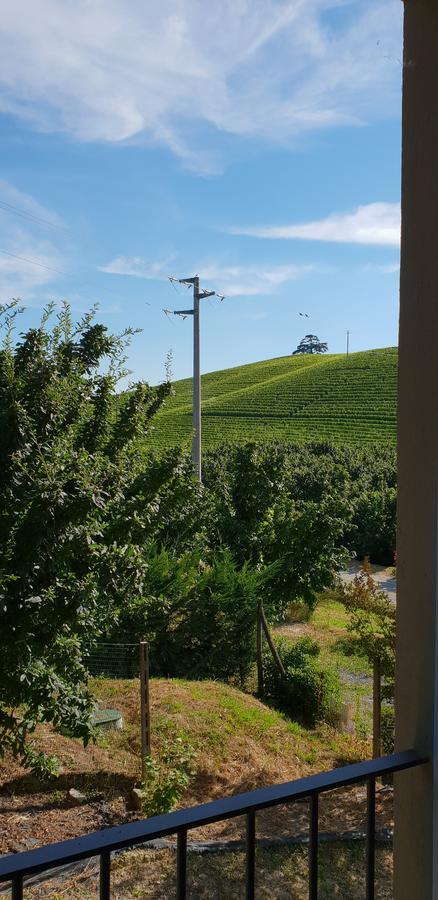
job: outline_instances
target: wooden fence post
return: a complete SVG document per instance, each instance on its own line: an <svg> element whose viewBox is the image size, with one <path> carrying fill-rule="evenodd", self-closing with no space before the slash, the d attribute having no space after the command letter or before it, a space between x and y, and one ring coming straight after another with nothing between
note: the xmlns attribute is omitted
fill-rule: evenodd
<svg viewBox="0 0 438 900"><path fill-rule="evenodd" d="M256 633L257 643L257 665L258 687L258 694L261 698L264 694L264 684L263 663L262 644L263 630L261 611L261 601L259 601L257 605Z"/></svg>
<svg viewBox="0 0 438 900"><path fill-rule="evenodd" d="M142 780L144 783L146 776L146 768L145 761L146 757L151 755L151 739L150 716L149 677L149 647L147 641L140 641L139 646L140 676L140 701L141 723L141 753L142 759L141 763L142 775Z"/></svg>
<svg viewBox="0 0 438 900"><path fill-rule="evenodd" d="M273 641L266 618L263 607L263 604L260 604L260 612L261 620L266 638L268 644L275 663L282 675L286 677L286 672L284 666Z"/></svg>
<svg viewBox="0 0 438 900"><path fill-rule="evenodd" d="M376 658L373 663L373 758L378 758L381 754L381 671L380 660Z"/></svg>

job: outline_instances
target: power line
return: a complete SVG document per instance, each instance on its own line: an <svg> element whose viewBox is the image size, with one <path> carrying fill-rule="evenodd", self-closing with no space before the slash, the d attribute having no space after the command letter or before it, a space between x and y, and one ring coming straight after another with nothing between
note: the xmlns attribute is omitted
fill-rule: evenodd
<svg viewBox="0 0 438 900"><path fill-rule="evenodd" d="M0 199L0 210L11 213L35 223L67 233L71 233L71 229L66 226L59 225L16 206ZM0 253L15 259L26 262L30 264L66 277L74 277L73 273L67 272L45 264L38 260L25 257L11 252L4 249L0 249ZM94 288L95 290L104 291L120 298L120 292L114 290L108 287L102 288L96 284L87 280L88 281L79 281L79 284ZM145 305L152 306L151 302L144 298Z"/></svg>
<svg viewBox="0 0 438 900"><path fill-rule="evenodd" d="M42 263L40 261L22 256L0 248L0 253L17 260L26 262L30 264L66 277L73 277L73 274ZM94 288L96 290L111 293L120 299L120 293L113 290L107 287L102 288L95 283L85 280L79 280L79 284ZM152 305L146 298L144 301L148 306Z"/></svg>
<svg viewBox="0 0 438 900"><path fill-rule="evenodd" d="M35 223L47 227L66 232L70 230L66 227L55 223L15 206L1 199L0 200L0 209L6 212L9 212L20 217L27 219Z"/></svg>
<svg viewBox="0 0 438 900"><path fill-rule="evenodd" d="M21 261L24 261L38 267L66 276L68 276L69 273L44 264L36 260L21 256L0 248L0 253Z"/></svg>

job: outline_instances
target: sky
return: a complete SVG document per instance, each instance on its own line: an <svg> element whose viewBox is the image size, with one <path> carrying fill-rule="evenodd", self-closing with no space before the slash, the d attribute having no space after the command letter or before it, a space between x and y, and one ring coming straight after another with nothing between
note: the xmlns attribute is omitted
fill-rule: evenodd
<svg viewBox="0 0 438 900"><path fill-rule="evenodd" d="M397 343L398 316L402 6L401 0L214 0L161 0L160 4L138 0L0 0L0 303L19 296L25 308L21 327L36 324L47 302L68 299L77 318L97 301L100 319L115 333L129 325L140 329L128 352L132 378L156 383L164 378L166 355L171 350L174 379L192 374L192 320L164 314L163 309L189 308L191 299L188 289L167 280L199 274L202 286L226 296L202 300L202 370L206 372L291 353L305 333L317 334L333 352L344 352L349 329L351 350L389 346Z"/></svg>

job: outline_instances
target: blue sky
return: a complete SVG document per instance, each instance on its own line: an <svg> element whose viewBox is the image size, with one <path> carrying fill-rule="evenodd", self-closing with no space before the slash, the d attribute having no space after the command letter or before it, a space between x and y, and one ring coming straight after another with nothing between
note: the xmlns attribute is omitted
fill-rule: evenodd
<svg viewBox="0 0 438 900"><path fill-rule="evenodd" d="M0 2L0 301L19 295L27 309L24 325L36 322L46 301L68 298L77 314L99 301L101 318L113 331L131 325L143 328L130 348L129 363L135 377L155 382L163 378L166 353L172 348L175 378L191 374L191 321L165 316L162 308L185 307L190 301L185 288L173 289L166 276L200 274L204 286L227 295L225 301L205 300L202 306L203 372L290 353L306 332L316 333L335 352L343 351L348 328L352 350L397 343L400 167L400 108L402 3L398 0L217 0L213 5L197 0L164 0L159 4L130 0L78 0L74 5L52 0Z"/></svg>

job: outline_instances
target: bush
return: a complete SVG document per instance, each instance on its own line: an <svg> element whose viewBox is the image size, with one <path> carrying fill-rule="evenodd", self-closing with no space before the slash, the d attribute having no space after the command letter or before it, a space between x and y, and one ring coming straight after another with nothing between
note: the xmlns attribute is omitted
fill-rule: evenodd
<svg viewBox="0 0 438 900"><path fill-rule="evenodd" d="M355 502L354 525L356 529L354 540L354 548L358 558L362 559L367 555L373 562L388 565L393 562L396 543L396 488L383 485L379 489L360 493Z"/></svg>
<svg viewBox="0 0 438 900"><path fill-rule="evenodd" d="M151 667L153 674L169 677L209 678L225 680L236 677L243 683L253 663L255 655L255 627L257 600L260 587L260 574L245 566L239 568L228 551L203 555L199 548L176 559L165 548L158 552L152 547L148 560L148 568L143 594L122 608L114 634L144 635L151 644Z"/></svg>
<svg viewBox="0 0 438 900"><path fill-rule="evenodd" d="M192 775L192 762L194 754L194 748L189 744L184 742L179 737L164 746L160 761L150 756L145 757L146 780L142 785L144 793L143 809L146 815L150 817L170 812L181 797L188 786Z"/></svg>
<svg viewBox="0 0 438 900"><path fill-rule="evenodd" d="M318 658L320 650L318 643L308 638L303 638L292 644L285 639L279 638L274 641L286 671L286 678L281 674L269 650L265 647L264 658L264 681L267 698L277 707L293 718L313 728L317 721L324 721L331 724L336 720L339 713L341 692L339 678L335 672L324 669L320 666Z"/></svg>

